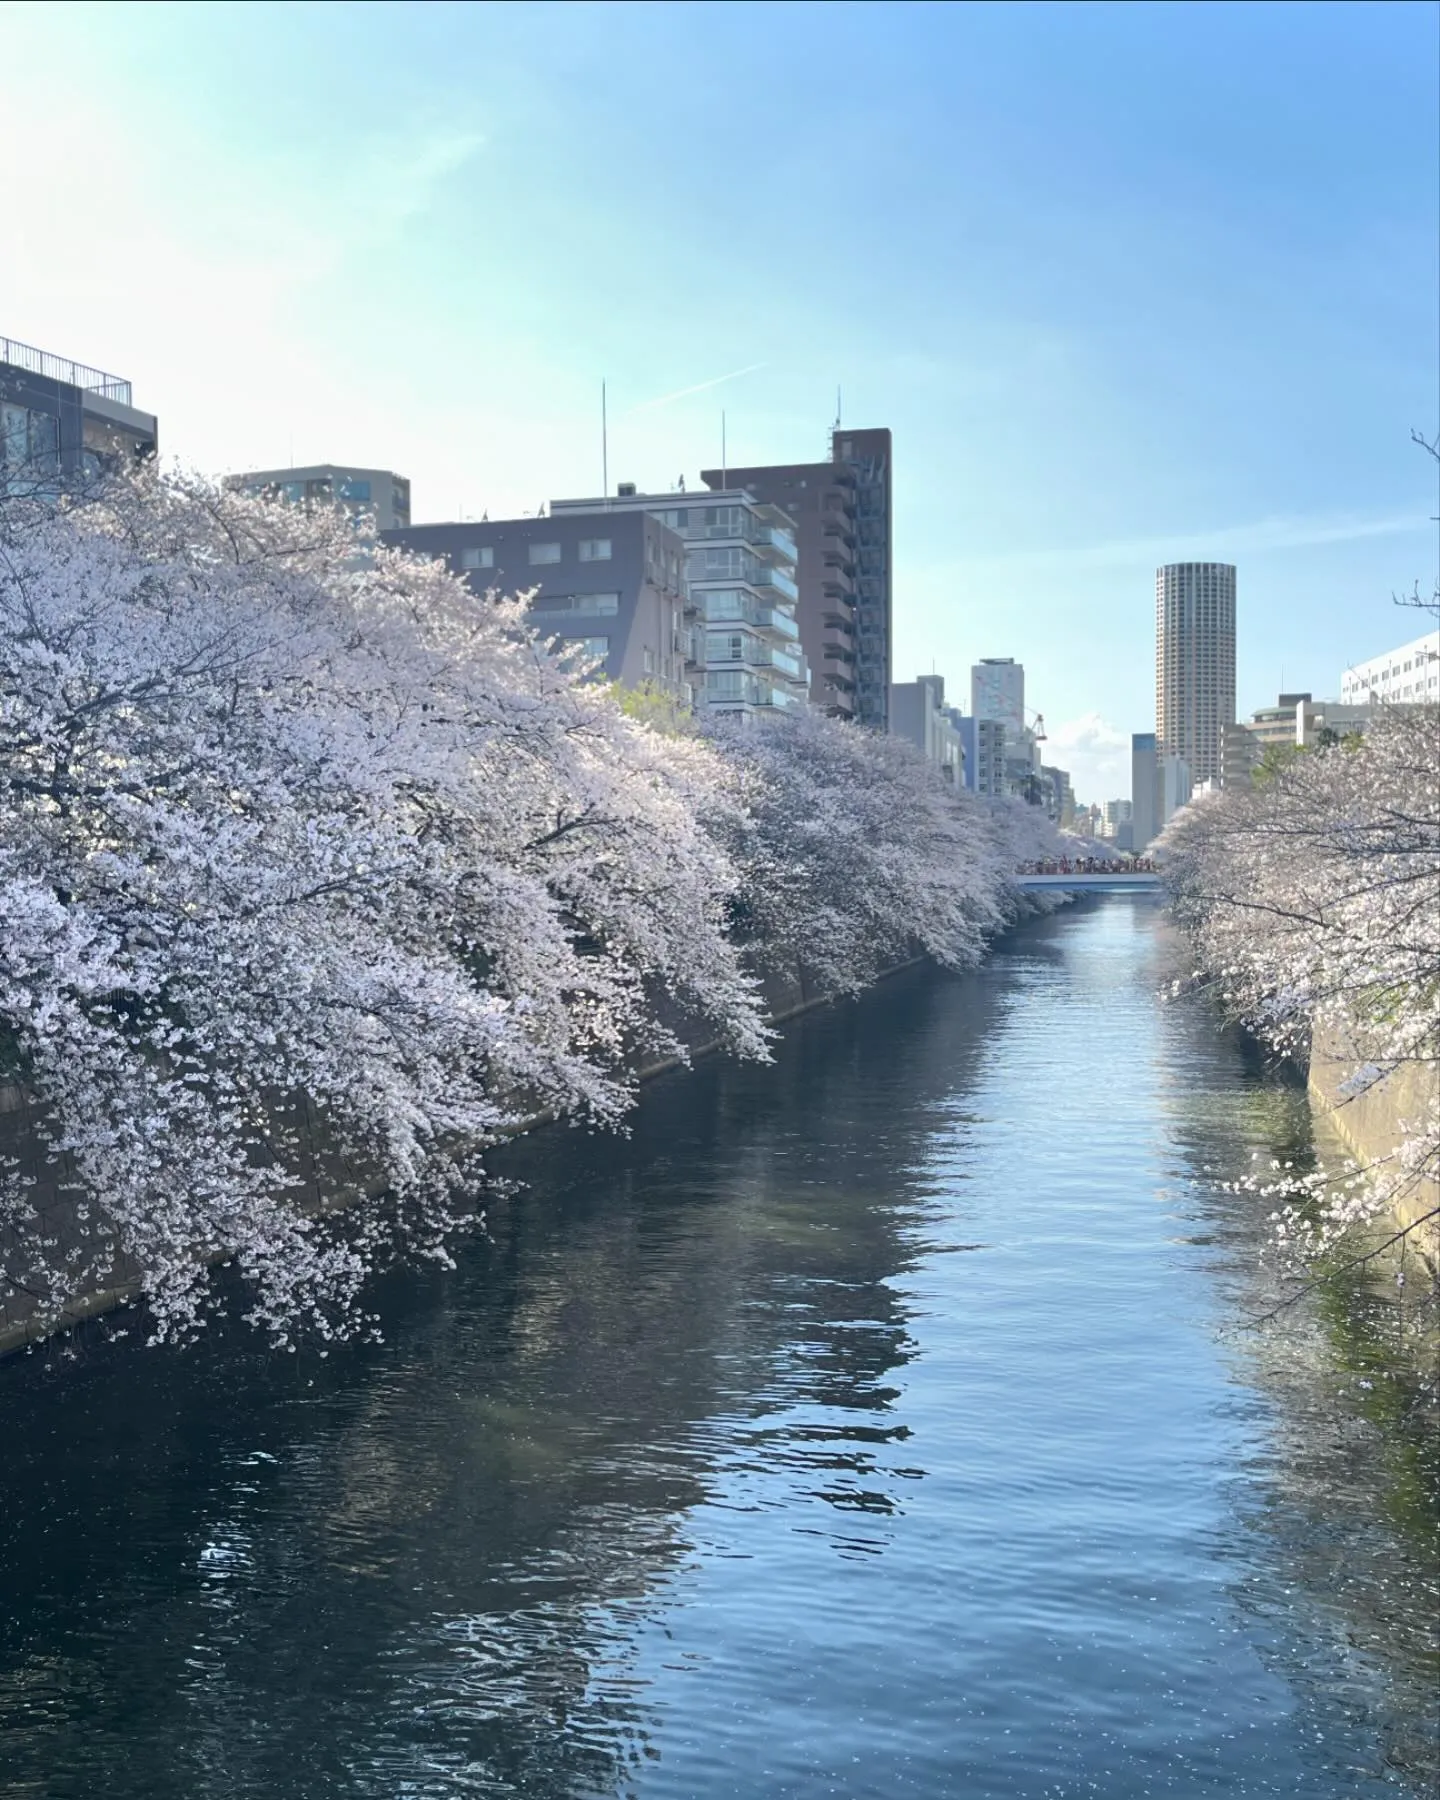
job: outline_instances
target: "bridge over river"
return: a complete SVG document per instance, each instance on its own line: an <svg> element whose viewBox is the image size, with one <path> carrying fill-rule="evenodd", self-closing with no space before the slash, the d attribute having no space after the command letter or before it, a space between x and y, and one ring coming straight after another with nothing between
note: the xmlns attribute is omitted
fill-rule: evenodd
<svg viewBox="0 0 1440 1800"><path fill-rule="evenodd" d="M1161 883L1159 875L1148 871L1110 871L1083 873L1022 873L1015 877L1017 886L1026 891L1043 890L1079 891L1101 893L1142 893L1159 891Z"/></svg>

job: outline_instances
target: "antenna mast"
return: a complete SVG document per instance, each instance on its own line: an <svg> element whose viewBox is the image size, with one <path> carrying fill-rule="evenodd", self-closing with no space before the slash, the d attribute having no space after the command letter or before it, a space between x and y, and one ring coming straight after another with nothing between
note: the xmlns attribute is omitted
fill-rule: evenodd
<svg viewBox="0 0 1440 1800"><path fill-rule="evenodd" d="M606 380L602 380L602 497L608 500L608 425Z"/></svg>

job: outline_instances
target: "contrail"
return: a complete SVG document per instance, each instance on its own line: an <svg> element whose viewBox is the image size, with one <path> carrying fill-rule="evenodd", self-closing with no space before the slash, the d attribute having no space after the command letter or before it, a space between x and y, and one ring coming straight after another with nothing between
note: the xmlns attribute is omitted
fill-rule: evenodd
<svg viewBox="0 0 1440 1800"><path fill-rule="evenodd" d="M653 409L677 400L712 388L721 384L767 367L767 362L759 362L680 390L675 391L627 409L626 416Z"/></svg>

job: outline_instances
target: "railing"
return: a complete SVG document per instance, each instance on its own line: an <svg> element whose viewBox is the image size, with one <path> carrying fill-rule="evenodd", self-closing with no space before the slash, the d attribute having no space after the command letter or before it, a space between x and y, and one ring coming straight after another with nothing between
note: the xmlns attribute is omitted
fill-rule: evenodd
<svg viewBox="0 0 1440 1800"><path fill-rule="evenodd" d="M86 392L94 393L128 406L132 405L132 384L126 380L0 335L0 361L34 374L74 386Z"/></svg>
<svg viewBox="0 0 1440 1800"><path fill-rule="evenodd" d="M793 641L798 640L799 634L798 624L790 613L774 607L764 607L757 610L754 622L758 628L773 631L782 636Z"/></svg>
<svg viewBox="0 0 1440 1800"><path fill-rule="evenodd" d="M1113 877L1154 876L1159 872L1153 859L1146 857L1136 857L1123 860L1081 856L1020 863L1017 873L1022 876L1046 876L1081 875Z"/></svg>
<svg viewBox="0 0 1440 1800"><path fill-rule="evenodd" d="M749 584L760 590L772 589L783 595L792 602L798 601L799 593L797 583L779 566L758 570Z"/></svg>

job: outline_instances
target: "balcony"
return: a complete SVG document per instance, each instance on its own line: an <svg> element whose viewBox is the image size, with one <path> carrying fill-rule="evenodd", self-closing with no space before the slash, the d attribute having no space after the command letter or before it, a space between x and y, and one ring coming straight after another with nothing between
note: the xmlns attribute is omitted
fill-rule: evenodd
<svg viewBox="0 0 1440 1800"><path fill-rule="evenodd" d="M799 596L797 584L788 573L779 567L758 569L753 578L752 585L763 592L767 589L772 589L784 596L793 603L798 601Z"/></svg>
<svg viewBox="0 0 1440 1800"><path fill-rule="evenodd" d="M795 539L789 531L777 526L759 526L749 537L748 541L759 549L793 565L797 561L798 551Z"/></svg>
<svg viewBox="0 0 1440 1800"><path fill-rule="evenodd" d="M850 551L832 537L826 539L823 548L823 562L827 570L840 570L847 576L853 576L855 572L855 565Z"/></svg>
<svg viewBox="0 0 1440 1800"><path fill-rule="evenodd" d="M757 608L753 621L757 629L773 633L791 642L798 641L799 635L799 626L792 614L772 607Z"/></svg>
<svg viewBox="0 0 1440 1800"><path fill-rule="evenodd" d="M769 611L748 588L725 588L703 592L699 597L703 603L703 616L707 623L714 624L743 623L758 627L762 615Z"/></svg>
<svg viewBox="0 0 1440 1800"><path fill-rule="evenodd" d="M708 703L715 706L767 706L775 704L776 691L770 682L741 671L711 671L706 677L705 696Z"/></svg>

